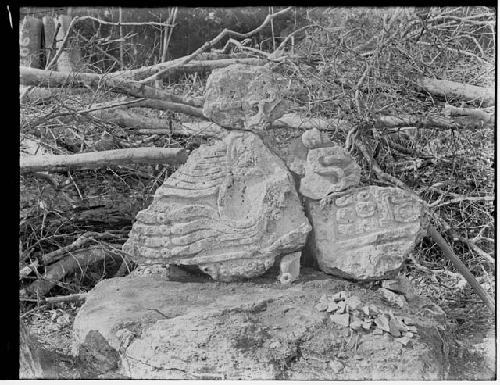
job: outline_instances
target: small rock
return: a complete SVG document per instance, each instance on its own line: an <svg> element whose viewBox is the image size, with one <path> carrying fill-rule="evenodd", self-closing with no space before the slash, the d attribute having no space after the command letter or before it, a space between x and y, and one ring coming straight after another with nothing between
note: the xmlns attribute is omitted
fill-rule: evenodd
<svg viewBox="0 0 500 385"><path fill-rule="evenodd" d="M268 346L272 349L275 349L280 347L280 343L279 341L275 341L273 342Z"/></svg>
<svg viewBox="0 0 500 385"><path fill-rule="evenodd" d="M394 292L405 296L406 300L411 300L417 296L417 295L409 280L405 276L400 276L396 279L392 280L386 280L382 281L382 288L385 288Z"/></svg>
<svg viewBox="0 0 500 385"><path fill-rule="evenodd" d="M372 324L372 320L368 319L365 319L362 324L363 329L368 330L370 330Z"/></svg>
<svg viewBox="0 0 500 385"><path fill-rule="evenodd" d="M404 332L404 337L411 338L409 339L413 338L414 334L411 332L406 332L405 334Z"/></svg>
<svg viewBox="0 0 500 385"><path fill-rule="evenodd" d="M328 313L336 311L339 307L339 302L330 301L332 302L328 303L328 306L326 310Z"/></svg>
<svg viewBox="0 0 500 385"><path fill-rule="evenodd" d="M383 330L382 330L378 328L374 330L373 333L375 335L381 335L383 334Z"/></svg>
<svg viewBox="0 0 500 385"><path fill-rule="evenodd" d="M329 365L332 370L335 374L340 373L344 368L345 367L343 363L337 360L331 360L329 363Z"/></svg>
<svg viewBox="0 0 500 385"><path fill-rule="evenodd" d="M394 337L401 337L401 331L398 326L395 319L393 318L392 317L389 321L389 330L390 334Z"/></svg>
<svg viewBox="0 0 500 385"><path fill-rule="evenodd" d="M405 346L410 342L410 338L406 337L402 337L400 338L395 338L394 340L400 343L404 346Z"/></svg>
<svg viewBox="0 0 500 385"><path fill-rule="evenodd" d="M395 305L399 307L403 307L408 304L407 303L404 297L404 296L396 294L393 292L389 290L384 288L377 289L379 293L380 292L385 300L386 300L390 303Z"/></svg>
<svg viewBox="0 0 500 385"><path fill-rule="evenodd" d="M356 354L352 357L357 360L362 360L363 358L363 356L358 354Z"/></svg>
<svg viewBox="0 0 500 385"><path fill-rule="evenodd" d="M410 326L406 325L406 327L409 333L410 332L415 333L417 332L417 328L414 326Z"/></svg>
<svg viewBox="0 0 500 385"><path fill-rule="evenodd" d="M330 315L330 319L337 324L341 326L346 328L349 327L349 314L347 313L343 314L336 314Z"/></svg>
<svg viewBox="0 0 500 385"><path fill-rule="evenodd" d="M367 305L363 306L362 310L364 314L365 314L368 316L374 316L378 314L379 312L379 310L377 306L372 304Z"/></svg>
<svg viewBox="0 0 500 385"><path fill-rule="evenodd" d="M347 309L346 304L345 302L339 302L338 304L338 308L336 312L337 314L341 314L345 313Z"/></svg>
<svg viewBox="0 0 500 385"><path fill-rule="evenodd" d="M386 315L382 314L381 314L376 317L375 322L378 328L385 331L390 332L389 321Z"/></svg>
<svg viewBox="0 0 500 385"><path fill-rule="evenodd" d="M323 311L327 310L328 306L328 304L324 302L319 302L319 303L315 305L315 309L320 312Z"/></svg>
<svg viewBox="0 0 500 385"><path fill-rule="evenodd" d="M335 293L332 298L334 299L333 300L337 302L345 299L346 298L346 294L345 291L342 291Z"/></svg>
<svg viewBox="0 0 500 385"><path fill-rule="evenodd" d="M362 303L358 296L353 296L348 298L347 298L345 302L349 307L351 309L357 309L361 307Z"/></svg>
<svg viewBox="0 0 500 385"><path fill-rule="evenodd" d="M357 331L357 330L361 329L363 323L359 318L355 317L353 317L352 321L350 323L350 328Z"/></svg>

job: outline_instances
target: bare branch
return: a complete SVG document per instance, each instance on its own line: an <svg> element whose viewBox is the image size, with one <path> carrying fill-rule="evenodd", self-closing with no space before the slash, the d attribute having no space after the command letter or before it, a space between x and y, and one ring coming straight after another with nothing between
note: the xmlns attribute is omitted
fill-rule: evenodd
<svg viewBox="0 0 500 385"><path fill-rule="evenodd" d="M97 152L90 152L71 155L57 155L29 156L21 157L20 162L20 172L24 173L36 171L42 171L66 169L86 167L84 168L92 168L104 166L125 164L130 163L139 163L158 164L163 163L178 164L186 161L187 155L184 149L180 148L158 148L151 147L147 148L135 148L121 149Z"/></svg>
<svg viewBox="0 0 500 385"><path fill-rule="evenodd" d="M289 11L293 8L289 7L278 12L268 15L260 26L249 32L243 34L231 30L225 29L213 39L205 43L198 49L191 54L171 62L165 66L165 68L153 75L141 81L142 84L151 82L160 78L175 68L186 64L194 59L199 54L210 49L220 42L224 37L236 37L242 39L247 38L259 32L272 20L276 17Z"/></svg>

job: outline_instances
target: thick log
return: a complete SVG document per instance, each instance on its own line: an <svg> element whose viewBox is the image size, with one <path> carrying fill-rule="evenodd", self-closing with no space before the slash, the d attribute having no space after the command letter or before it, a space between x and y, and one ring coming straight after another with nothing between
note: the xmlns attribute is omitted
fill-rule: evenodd
<svg viewBox="0 0 500 385"><path fill-rule="evenodd" d="M83 167L88 168L94 168L104 166L134 163L163 164L163 163L176 164L184 163L188 156L183 148L158 148L150 147L148 148L137 148L121 149L97 152L90 152L71 155L60 155L26 156L20 158L20 169L21 173L65 169L79 168Z"/></svg>
<svg viewBox="0 0 500 385"><path fill-rule="evenodd" d="M447 80L434 79L423 77L417 79L416 84L423 90L433 94L445 97L454 97L470 101L477 101L484 106L490 106L495 104L495 90L492 88L485 88Z"/></svg>
<svg viewBox="0 0 500 385"><path fill-rule="evenodd" d="M200 106L201 104L199 100L192 98L183 98L172 94L163 90L152 87L130 80L124 79L115 74L107 75L102 75L91 73L63 73L55 71L43 70L20 66L20 83L27 86L50 87L61 87L71 85L71 87L78 87L87 86L96 89L104 86L112 89L116 92L142 98L160 99L164 101L195 106Z"/></svg>

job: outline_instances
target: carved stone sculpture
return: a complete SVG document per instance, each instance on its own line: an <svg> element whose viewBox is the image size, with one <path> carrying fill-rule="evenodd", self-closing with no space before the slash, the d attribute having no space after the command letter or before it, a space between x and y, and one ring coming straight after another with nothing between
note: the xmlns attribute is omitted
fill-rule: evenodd
<svg viewBox="0 0 500 385"><path fill-rule="evenodd" d="M321 199L330 193L344 190L350 187L358 185L360 178L360 168L352 158L349 153L339 146L315 148L309 150L305 166L305 177L301 179L300 190L301 194L309 198L316 199Z"/></svg>
<svg viewBox="0 0 500 385"><path fill-rule="evenodd" d="M267 67L236 64L213 71L207 80L203 112L206 117L223 127L232 129L261 130L268 124L282 116L286 110L287 105L283 98L287 83Z"/></svg>
<svg viewBox="0 0 500 385"><path fill-rule="evenodd" d="M195 265L215 279L225 281L258 276L270 268L278 256L300 251L311 228L299 200L292 178L283 161L271 152L257 135L250 132L232 131L228 136L212 145L203 145L192 153L187 162L171 175L157 191L150 207L140 212L123 249L134 256L139 264L164 264Z"/></svg>
<svg viewBox="0 0 500 385"><path fill-rule="evenodd" d="M308 207L313 226L312 237L312 249L321 270L338 276L360 280L370 280L383 278L400 268L405 258L424 234L425 223L422 205L403 190L395 188L385 188L373 186L351 189L342 194L329 197L320 202L308 201Z"/></svg>

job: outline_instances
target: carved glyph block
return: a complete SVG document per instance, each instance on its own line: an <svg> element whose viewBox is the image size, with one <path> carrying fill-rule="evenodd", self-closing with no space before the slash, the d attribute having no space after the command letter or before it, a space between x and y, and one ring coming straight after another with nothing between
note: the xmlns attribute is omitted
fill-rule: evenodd
<svg viewBox="0 0 500 385"><path fill-rule="evenodd" d="M221 141L211 145L203 145L192 153L187 162L171 175L157 191L151 206L139 213L123 249L135 257L139 264L160 263L164 264L195 265L215 279L225 281L254 277L262 274L273 265L276 257L301 250L311 228L299 200L292 178L283 161L271 152L257 135L250 132L233 131Z"/></svg>
<svg viewBox="0 0 500 385"><path fill-rule="evenodd" d="M379 279L388 275L400 268L405 258L424 234L425 230L425 219L422 205L402 189L370 186L362 188L352 189L340 195L329 197L321 202L309 201L308 206L313 227L313 250L320 269L328 273L348 278L362 280Z"/></svg>
<svg viewBox="0 0 500 385"><path fill-rule="evenodd" d="M349 153L339 146L333 146L334 147L314 148L309 150L304 168L305 172L305 177L301 179L300 190L301 194L309 198L316 199L321 199L330 193L344 190L350 187L358 185L360 178L360 167L352 158Z"/></svg>
<svg viewBox="0 0 500 385"><path fill-rule="evenodd" d="M232 129L261 130L269 123L281 117L286 110L287 105L283 98L287 85L286 81L266 67L236 64L223 68L214 70L207 80L203 112L206 117L223 127Z"/></svg>

